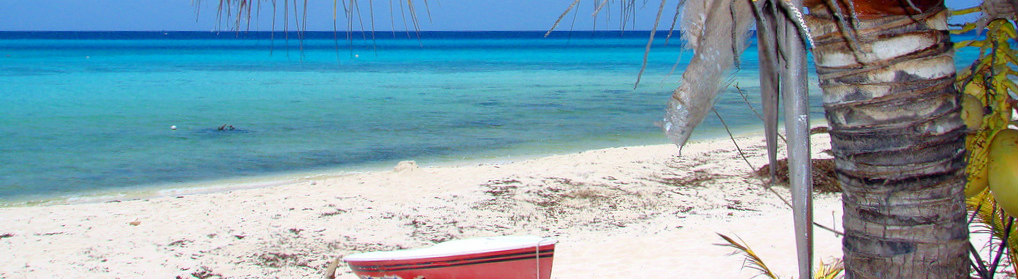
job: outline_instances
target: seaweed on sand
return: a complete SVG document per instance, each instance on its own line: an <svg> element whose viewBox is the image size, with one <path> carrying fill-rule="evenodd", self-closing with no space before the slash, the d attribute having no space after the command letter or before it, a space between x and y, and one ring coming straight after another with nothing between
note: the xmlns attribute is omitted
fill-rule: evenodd
<svg viewBox="0 0 1018 279"><path fill-rule="evenodd" d="M841 192L841 188L838 182L834 171L835 165L833 159L811 159L812 167L812 178L814 190L821 193L832 193ZM777 160L776 179L775 183L788 185L788 163L787 159ZM763 166L755 171L754 174L761 177L765 177L769 176L769 170L770 164Z"/></svg>

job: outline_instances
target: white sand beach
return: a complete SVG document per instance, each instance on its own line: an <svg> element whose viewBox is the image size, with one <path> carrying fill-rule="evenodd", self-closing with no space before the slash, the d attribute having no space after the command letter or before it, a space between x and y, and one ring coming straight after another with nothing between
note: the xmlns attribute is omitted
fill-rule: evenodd
<svg viewBox="0 0 1018 279"><path fill-rule="evenodd" d="M783 278L796 273L791 210L763 186L763 180L754 175L728 138L689 143L680 158L674 145L619 147L505 163L474 163L455 166L406 166L390 171L312 175L269 187L120 201L0 208L0 278L321 278L329 261L352 253L428 246L436 242L480 236L525 235L551 236L558 238L552 278L752 278L758 272L743 267L743 257L717 244L723 242L716 232L743 239ZM841 213L840 194L815 195L816 222L840 229ZM830 261L841 256L840 238L818 227L815 240L817 260ZM756 169L766 164L764 141L760 135L736 138ZM822 151L830 148L827 136L812 137L814 158L826 158ZM337 271L338 278L356 278L343 263ZM779 194L789 196L786 188L774 187Z"/></svg>

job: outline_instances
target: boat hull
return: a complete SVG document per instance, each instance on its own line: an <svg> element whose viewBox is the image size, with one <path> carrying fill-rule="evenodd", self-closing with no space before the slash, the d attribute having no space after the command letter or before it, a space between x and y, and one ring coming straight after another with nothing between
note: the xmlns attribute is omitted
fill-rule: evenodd
<svg viewBox="0 0 1018 279"><path fill-rule="evenodd" d="M429 278L462 279L477 278L532 279L536 278L549 279L551 275L554 251L554 243L532 247L476 253L424 258L392 260L346 260L351 269L362 279L377 278L425 279Z"/></svg>

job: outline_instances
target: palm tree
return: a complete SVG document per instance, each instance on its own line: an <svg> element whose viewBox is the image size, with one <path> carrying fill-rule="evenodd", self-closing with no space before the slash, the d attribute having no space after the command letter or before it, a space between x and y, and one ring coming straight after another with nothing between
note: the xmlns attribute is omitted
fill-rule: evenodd
<svg viewBox="0 0 1018 279"><path fill-rule="evenodd" d="M966 211L962 192L965 182L964 125L959 116L959 95L954 86L955 75L952 46L947 28L947 11L941 0L812 0L805 3L810 14L804 14L798 1L754 1L761 61L761 81L765 107L773 106L775 92L779 87L785 101L790 158L792 176L801 175L792 180L800 277L811 277L809 180L801 174L808 174L808 143L805 156L802 145L809 140L793 122L803 120L796 110L805 99L797 89L802 87L802 40L809 39L814 45L814 52L840 182L843 188L845 269L847 278L901 278L922 277L955 278L968 276ZM694 26L717 26L719 22L739 21L740 17L715 15L703 12L691 15L707 19L708 23ZM713 92L691 92L680 87L673 99L695 99L690 96L717 94ZM773 132L774 114L765 113L769 138ZM697 49L697 55L711 56L717 49ZM692 35L706 34L697 28L685 28ZM684 82L705 82L700 76L692 76ZM802 30L810 39L795 35L795 29ZM700 8L699 4L687 5L686 12ZM672 123L683 128L690 123ZM678 137L680 145L686 138Z"/></svg>
<svg viewBox="0 0 1018 279"><path fill-rule="evenodd" d="M810 12L805 18L815 42L814 54L837 167L838 179L843 189L844 260L847 278L960 278L968 276L968 233L963 191L965 183L965 127L960 117L960 96L954 86L955 74L953 51L947 24L948 11L940 0L888 1L873 0L833 1L810 0L805 3Z"/></svg>

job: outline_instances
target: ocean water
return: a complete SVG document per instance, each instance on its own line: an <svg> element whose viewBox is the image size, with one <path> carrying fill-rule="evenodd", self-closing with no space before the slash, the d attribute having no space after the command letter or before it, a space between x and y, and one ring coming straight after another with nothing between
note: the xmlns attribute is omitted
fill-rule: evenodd
<svg viewBox="0 0 1018 279"><path fill-rule="evenodd" d="M572 32L543 38L541 32L445 32L357 34L307 33L301 41L296 33L120 32L86 32L29 33L0 32L0 205L95 195L113 195L140 189L240 177L390 165L399 160L415 160L424 165L463 160L494 160L616 146L668 143L654 123L663 115L663 107L692 54L681 50L675 37L667 46L662 33L656 40L640 85L634 89L648 36L646 32ZM762 129L762 124L733 87L718 98L717 109L736 133ZM743 65L729 80L747 92L749 103L759 109L755 50L751 49L742 57ZM694 140L727 135L717 118L711 115L694 133ZM815 77L811 77L812 118L823 119Z"/></svg>

